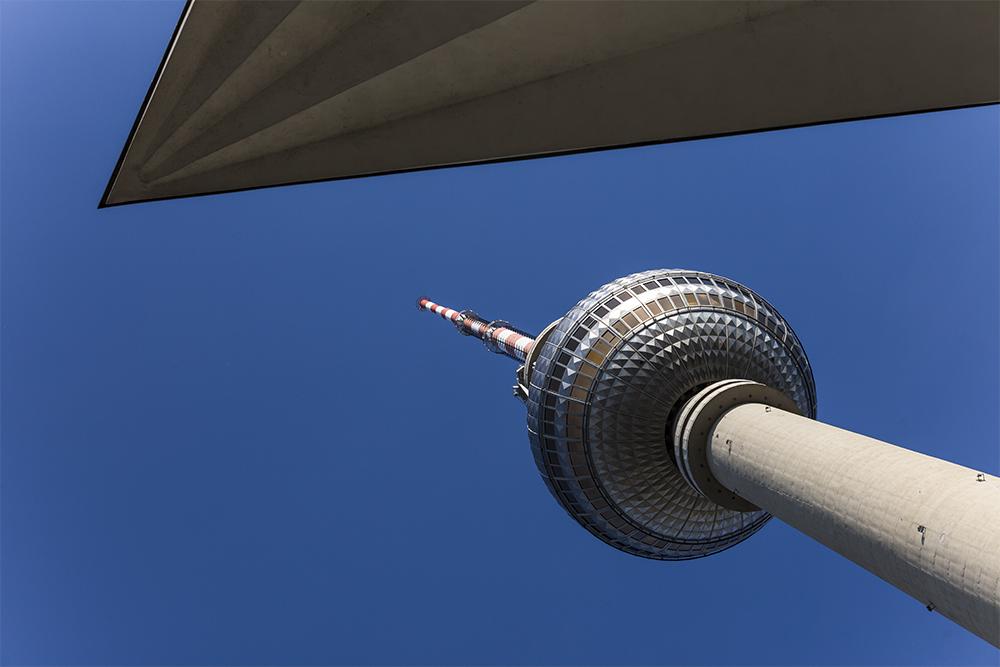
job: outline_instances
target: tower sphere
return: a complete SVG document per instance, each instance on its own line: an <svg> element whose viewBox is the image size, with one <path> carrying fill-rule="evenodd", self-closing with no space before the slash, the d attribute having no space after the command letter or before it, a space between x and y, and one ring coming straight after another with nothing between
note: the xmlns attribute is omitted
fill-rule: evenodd
<svg viewBox="0 0 1000 667"><path fill-rule="evenodd" d="M463 333L483 341L491 351L522 362L513 394L525 402L535 462L554 497L575 520L608 544L635 555L662 560L692 559L721 551L749 537L774 515L1000 648L1000 514L1000 478L817 421L812 371L797 336L772 306L748 288L721 276L686 270L660 270L629 275L599 288L534 337L500 320L490 320L419 298L417 307L451 322Z"/></svg>
<svg viewBox="0 0 1000 667"><path fill-rule="evenodd" d="M730 379L753 380L779 391L794 403L801 415L816 417L816 395L811 367L797 336L772 305L751 290L731 280L708 273L683 270L656 270L633 274L608 283L586 297L539 337L526 365L528 426L535 462L550 491L571 516L603 541L624 551L652 559L679 560L705 556L731 547L757 531L771 516L762 510L738 511L715 503L685 481L674 460L673 428L686 401L711 384Z"/></svg>

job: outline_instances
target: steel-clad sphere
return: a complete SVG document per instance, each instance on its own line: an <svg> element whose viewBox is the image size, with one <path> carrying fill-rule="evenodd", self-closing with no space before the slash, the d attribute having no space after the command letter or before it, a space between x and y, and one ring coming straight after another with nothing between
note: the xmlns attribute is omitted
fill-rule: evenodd
<svg viewBox="0 0 1000 667"><path fill-rule="evenodd" d="M673 459L673 426L684 403L706 386L727 379L749 379L772 387L793 400L802 415L816 417L816 394L811 368L800 342L788 324L769 303L741 284L712 274L683 270L657 270L633 274L606 284L579 302L538 342L529 367L530 385L527 389L528 427L535 461L550 491L571 516L603 541L626 552L653 559L678 560L705 556L732 546L753 534L771 517L766 512L729 510L703 496L683 479Z"/></svg>

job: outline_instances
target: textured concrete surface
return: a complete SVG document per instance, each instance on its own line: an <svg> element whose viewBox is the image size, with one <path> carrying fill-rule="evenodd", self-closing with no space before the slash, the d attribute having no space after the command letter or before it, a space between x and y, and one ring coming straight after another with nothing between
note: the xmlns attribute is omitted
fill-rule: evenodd
<svg viewBox="0 0 1000 667"><path fill-rule="evenodd" d="M858 564L996 646L1000 647L1000 478L766 406L752 402L725 412L709 435L709 465L718 480L743 497Z"/></svg>
<svg viewBox="0 0 1000 667"><path fill-rule="evenodd" d="M106 205L213 192L678 139L994 102L1000 98L998 2L562 2L521 0L470 2L290 2L191 1L101 203Z"/></svg>

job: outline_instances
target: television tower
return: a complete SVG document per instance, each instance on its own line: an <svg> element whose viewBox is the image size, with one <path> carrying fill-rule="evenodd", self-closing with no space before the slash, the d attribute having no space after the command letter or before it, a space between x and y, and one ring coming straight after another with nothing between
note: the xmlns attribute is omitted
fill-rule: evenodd
<svg viewBox="0 0 1000 667"><path fill-rule="evenodd" d="M514 393L526 403L528 432L536 464L552 495L575 520L603 541L626 552L653 559L680 560L711 555L743 541L775 516L1000 648L1000 478L815 421L816 395L811 367L797 336L773 306L749 289L725 277L689 270L656 270L625 276L596 290L534 337L502 321L488 321L470 311L456 311L421 297L417 306L451 321L463 333L483 340L489 350L520 360Z"/></svg>

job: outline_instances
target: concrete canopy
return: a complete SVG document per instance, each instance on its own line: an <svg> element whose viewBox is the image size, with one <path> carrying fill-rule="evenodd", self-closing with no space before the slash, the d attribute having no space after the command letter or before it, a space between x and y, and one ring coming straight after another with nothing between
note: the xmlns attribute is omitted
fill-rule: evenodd
<svg viewBox="0 0 1000 667"><path fill-rule="evenodd" d="M189 0L100 204L104 206L271 186L670 141L993 103L1000 99L1000 2L827 2L435 1L368 2Z"/></svg>

